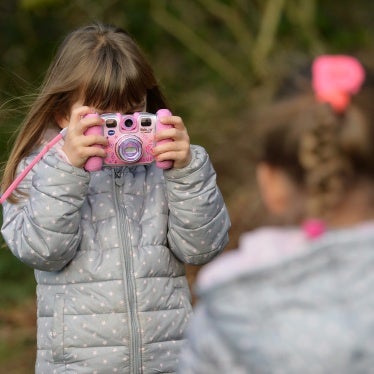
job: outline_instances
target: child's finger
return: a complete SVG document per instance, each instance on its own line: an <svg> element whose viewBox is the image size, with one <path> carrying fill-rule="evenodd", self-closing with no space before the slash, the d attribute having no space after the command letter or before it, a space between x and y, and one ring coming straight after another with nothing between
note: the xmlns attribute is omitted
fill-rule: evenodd
<svg viewBox="0 0 374 374"><path fill-rule="evenodd" d="M181 117L177 116L165 116L160 118L160 122L167 125L171 125L177 129L182 130L186 129L185 128L184 123Z"/></svg>
<svg viewBox="0 0 374 374"><path fill-rule="evenodd" d="M90 127L100 125L104 123L103 119L97 114L95 109L87 106L83 106L73 110L70 119L69 129L77 134L84 134L86 130Z"/></svg>

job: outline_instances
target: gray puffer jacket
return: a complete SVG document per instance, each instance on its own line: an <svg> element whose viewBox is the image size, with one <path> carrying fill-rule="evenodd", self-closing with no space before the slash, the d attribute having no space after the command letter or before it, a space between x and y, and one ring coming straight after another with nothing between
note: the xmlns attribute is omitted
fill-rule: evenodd
<svg viewBox="0 0 374 374"><path fill-rule="evenodd" d="M190 294L183 263L204 264L222 251L228 240L229 218L222 196L216 184L216 176L206 152L200 146L191 146L193 157L190 165L183 169L163 171L153 165L117 168L105 168L100 172L89 173L69 165L53 150L37 164L20 187L30 195L18 205L4 203L2 234L11 250L21 261L35 269L38 304L36 373L172 373L176 371L179 352L183 344L183 333L191 312ZM22 164L21 169L27 165L33 155Z"/></svg>
<svg viewBox="0 0 374 374"><path fill-rule="evenodd" d="M374 371L374 221L349 228L332 230L315 240L309 241L300 229L262 229L246 235L241 239L239 251L231 251L208 264L199 272L198 289L199 300L187 334L187 341L181 354L179 373L184 374L342 374L366 374Z"/></svg>

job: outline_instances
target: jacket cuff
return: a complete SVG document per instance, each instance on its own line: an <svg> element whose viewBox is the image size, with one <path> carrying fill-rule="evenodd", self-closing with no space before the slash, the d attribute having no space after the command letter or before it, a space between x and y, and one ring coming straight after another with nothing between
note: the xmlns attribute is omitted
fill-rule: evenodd
<svg viewBox="0 0 374 374"><path fill-rule="evenodd" d="M64 153L60 153L64 151L50 150L48 154L44 158L44 162L49 166L62 171L66 172L70 174L89 179L91 174L84 169L76 167L69 162L67 158L63 157Z"/></svg>
<svg viewBox="0 0 374 374"><path fill-rule="evenodd" d="M201 169L202 165L206 162L208 157L207 153L204 148L198 145L190 145L191 153L191 160L189 164L183 168L178 169L176 168L172 168L164 171L164 177L170 180L179 179L191 174L200 169Z"/></svg>

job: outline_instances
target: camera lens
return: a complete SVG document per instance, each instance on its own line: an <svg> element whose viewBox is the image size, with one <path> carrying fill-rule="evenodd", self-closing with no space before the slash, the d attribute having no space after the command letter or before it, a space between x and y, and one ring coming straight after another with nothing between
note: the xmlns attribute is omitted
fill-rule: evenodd
<svg viewBox="0 0 374 374"><path fill-rule="evenodd" d="M126 119L124 123L125 127L130 128L133 126L133 122L132 119Z"/></svg>
<svg viewBox="0 0 374 374"><path fill-rule="evenodd" d="M142 154L142 142L136 137L130 137L128 138L120 139L116 146L116 150L119 157L124 161L129 163L133 163L137 161L141 158Z"/></svg>

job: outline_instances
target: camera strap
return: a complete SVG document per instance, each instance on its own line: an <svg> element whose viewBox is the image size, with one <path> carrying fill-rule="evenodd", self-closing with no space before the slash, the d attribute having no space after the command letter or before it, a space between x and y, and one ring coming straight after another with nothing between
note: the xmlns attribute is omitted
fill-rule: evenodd
<svg viewBox="0 0 374 374"><path fill-rule="evenodd" d="M43 157L50 149L64 137L66 131L65 127L60 133L44 146L44 147L40 152L31 162L17 177L2 195L0 199L0 204L3 204L6 200L18 186L21 182L32 169Z"/></svg>

